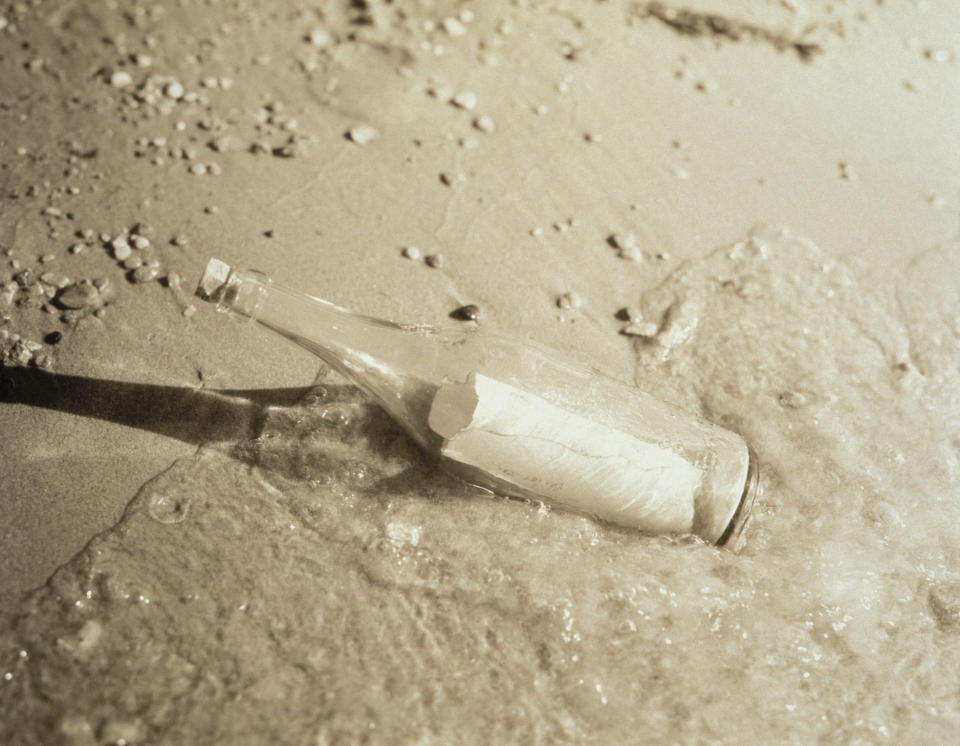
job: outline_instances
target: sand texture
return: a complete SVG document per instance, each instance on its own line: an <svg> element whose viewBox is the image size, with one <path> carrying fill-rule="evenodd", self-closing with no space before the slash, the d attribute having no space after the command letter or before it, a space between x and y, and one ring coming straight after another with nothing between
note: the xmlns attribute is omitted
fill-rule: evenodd
<svg viewBox="0 0 960 746"><path fill-rule="evenodd" d="M793 0L654 2L108 2L0 3L0 744L345 743L952 743L960 733L960 232L960 10L955 3ZM741 552L718 549L690 536L649 536L529 502L488 495L447 476L377 407L308 352L254 324L236 324L192 294L210 255L365 314L411 323L475 325L526 337L743 435L761 459L761 493Z"/></svg>

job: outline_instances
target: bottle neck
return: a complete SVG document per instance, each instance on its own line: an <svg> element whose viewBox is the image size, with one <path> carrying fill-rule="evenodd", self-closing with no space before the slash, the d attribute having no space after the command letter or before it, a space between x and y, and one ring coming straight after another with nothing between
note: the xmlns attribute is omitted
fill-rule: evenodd
<svg viewBox="0 0 960 746"><path fill-rule="evenodd" d="M373 397L425 448L435 447L439 439L428 427L427 416L437 384L428 365L431 345L416 329L401 326L387 321L354 313L329 302L279 285L259 271L234 269L216 260L211 260L197 293L206 300L216 303L218 310L240 320L253 320L310 351Z"/></svg>

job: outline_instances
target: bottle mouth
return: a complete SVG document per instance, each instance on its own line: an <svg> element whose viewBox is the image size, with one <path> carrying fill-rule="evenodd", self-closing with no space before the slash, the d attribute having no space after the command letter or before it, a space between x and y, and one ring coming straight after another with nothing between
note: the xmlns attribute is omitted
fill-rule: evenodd
<svg viewBox="0 0 960 746"><path fill-rule="evenodd" d="M219 259L211 258L205 268L195 293L201 299L216 305L217 310L239 320L250 320L256 317L271 283L270 278L256 270L237 270Z"/></svg>
<svg viewBox="0 0 960 746"><path fill-rule="evenodd" d="M232 269L227 263L215 258L210 258L205 268L196 290L196 295L204 301L219 304L223 299Z"/></svg>
<svg viewBox="0 0 960 746"><path fill-rule="evenodd" d="M722 546L736 552L740 551L745 543L745 532L752 518L752 510L759 491L759 460L755 451L748 444L748 469L743 491L737 508L727 528L717 542L717 546Z"/></svg>

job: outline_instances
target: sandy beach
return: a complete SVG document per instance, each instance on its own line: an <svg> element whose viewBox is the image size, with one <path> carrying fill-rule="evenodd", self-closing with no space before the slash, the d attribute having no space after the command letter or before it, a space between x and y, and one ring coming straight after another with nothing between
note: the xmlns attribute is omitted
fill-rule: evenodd
<svg viewBox="0 0 960 746"><path fill-rule="evenodd" d="M0 692L0 741L12 743L949 743L960 731L957 672L960 661L960 328L960 9L950 2L795 1L308 3L75 1L0 4ZM211 255L361 313L410 324L475 325L526 337L743 435L760 454L762 491L743 551L736 554L683 537L654 537L472 489L438 473L405 435L310 353L254 324L235 324L192 295ZM476 322L450 317L467 303L477 306Z"/></svg>

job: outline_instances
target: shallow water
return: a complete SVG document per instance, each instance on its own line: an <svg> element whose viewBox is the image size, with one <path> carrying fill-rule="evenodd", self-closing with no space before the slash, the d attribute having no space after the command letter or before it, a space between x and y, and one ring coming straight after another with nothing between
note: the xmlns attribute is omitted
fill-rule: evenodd
<svg viewBox="0 0 960 746"><path fill-rule="evenodd" d="M960 726L960 410L955 373L960 357L955 249L920 254L895 289L871 294L840 261L784 231L764 231L678 271L642 302L646 318L662 324L654 340L636 342L638 385L743 433L761 455L763 489L743 552L737 555L688 539L651 538L522 502L485 496L437 474L400 431L349 387L322 384L298 406L268 410L256 441L208 446L145 485L118 526L99 537L0 626L0 743L303 743L950 742Z"/></svg>

